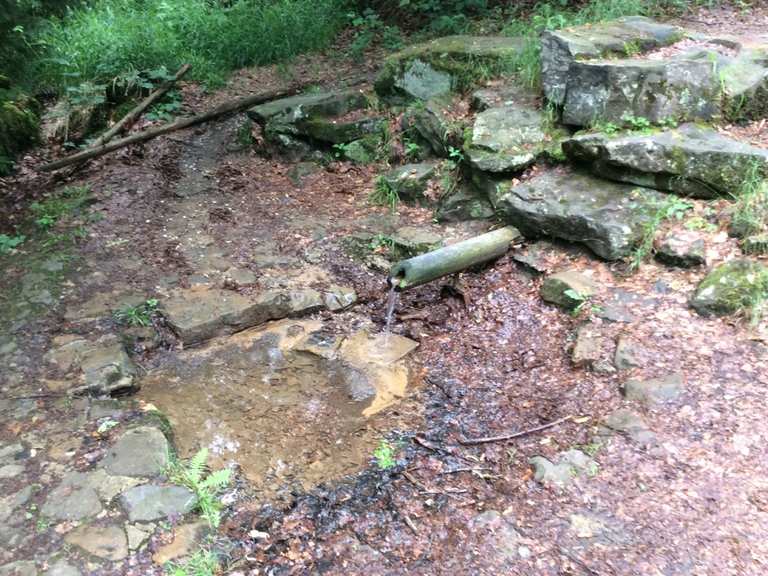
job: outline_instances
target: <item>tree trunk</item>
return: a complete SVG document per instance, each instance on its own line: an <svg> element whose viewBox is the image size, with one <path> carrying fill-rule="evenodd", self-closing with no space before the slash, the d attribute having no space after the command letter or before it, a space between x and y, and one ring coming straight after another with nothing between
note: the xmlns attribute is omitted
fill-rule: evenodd
<svg viewBox="0 0 768 576"><path fill-rule="evenodd" d="M95 148L90 148L39 167L39 171L53 171L80 162L101 156L110 152L132 144L148 141L161 135L186 128L212 120L228 114L235 113L262 103L297 94L304 88L313 83L306 83L290 89L272 91L227 101L213 109L199 115L183 119L110 142L104 144Z"/></svg>
<svg viewBox="0 0 768 576"><path fill-rule="evenodd" d="M140 117L143 113L149 107L162 96L179 80L187 73L190 68L190 64L184 64L177 72L175 76L149 95L143 100L125 116L105 132L91 144L90 148L98 148L110 140L127 126L128 127Z"/></svg>

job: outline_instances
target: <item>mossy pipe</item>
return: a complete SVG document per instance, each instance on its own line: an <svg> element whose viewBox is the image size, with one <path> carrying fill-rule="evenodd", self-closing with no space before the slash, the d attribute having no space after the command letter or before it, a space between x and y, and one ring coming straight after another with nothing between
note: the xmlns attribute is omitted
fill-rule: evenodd
<svg viewBox="0 0 768 576"><path fill-rule="evenodd" d="M402 261L394 265L390 271L389 284L397 290L403 290L427 283L438 278L461 271L475 265L495 259L505 254L514 240L521 235L516 228L509 226Z"/></svg>

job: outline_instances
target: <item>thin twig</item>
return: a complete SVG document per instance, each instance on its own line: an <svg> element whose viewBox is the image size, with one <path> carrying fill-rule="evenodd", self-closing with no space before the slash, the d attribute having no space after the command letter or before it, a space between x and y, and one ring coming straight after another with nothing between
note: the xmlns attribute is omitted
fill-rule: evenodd
<svg viewBox="0 0 768 576"><path fill-rule="evenodd" d="M538 427L526 430L497 436L473 438L467 438L461 435L458 440L461 445L477 445L487 443L506 441L529 435L535 433L554 427L572 418L573 416L569 415Z"/></svg>
<svg viewBox="0 0 768 576"><path fill-rule="evenodd" d="M464 468L459 468L443 471L438 474L445 475L464 472L476 472L489 471L493 471L493 468L481 467L462 467Z"/></svg>

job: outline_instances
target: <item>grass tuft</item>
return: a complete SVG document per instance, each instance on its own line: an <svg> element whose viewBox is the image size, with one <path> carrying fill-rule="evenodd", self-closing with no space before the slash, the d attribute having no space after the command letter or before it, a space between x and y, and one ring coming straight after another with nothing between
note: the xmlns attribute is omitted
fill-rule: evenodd
<svg viewBox="0 0 768 576"><path fill-rule="evenodd" d="M379 205L388 206L393 213L395 212L397 206L400 201L399 195L397 191L391 187L385 178L380 176L376 181L374 191L369 195L369 200L372 204Z"/></svg>
<svg viewBox="0 0 768 576"><path fill-rule="evenodd" d="M732 212L730 228L732 234L741 238L766 231L768 227L768 181L765 177L766 171L765 165L755 161L747 167L741 188L737 193L733 195L735 202Z"/></svg>

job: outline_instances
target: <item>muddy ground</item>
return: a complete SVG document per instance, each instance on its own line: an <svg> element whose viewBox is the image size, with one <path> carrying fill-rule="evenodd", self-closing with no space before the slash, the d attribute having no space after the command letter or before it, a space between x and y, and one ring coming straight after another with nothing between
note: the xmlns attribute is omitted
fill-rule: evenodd
<svg viewBox="0 0 768 576"><path fill-rule="evenodd" d="M303 483L288 475L261 485L240 470L227 494L227 508L215 545L229 574L334 574L759 575L768 572L768 430L765 401L768 367L765 326L753 328L741 318L701 319L688 306L689 295L705 272L670 269L650 260L631 276L622 265L609 265L572 246L544 241L522 245L490 266L402 293L392 330L419 343L408 359L410 380L406 397L362 423L356 461ZM0 564L35 560L39 570L63 557L83 574L162 574L152 555L173 539L184 518L158 523L145 546L115 561L93 556L64 541L76 522L50 522L39 512L51 491L68 471L89 471L124 428L145 415L147 402L158 402L149 378L146 391L108 401L67 396L68 379L45 359L56 337L75 335L93 337L121 332L111 313L123 302L152 297L162 300L172 289L214 284L246 295L319 269L317 281L353 286L358 304L341 313L319 312L301 321L317 320L336 333L359 327L378 333L384 329L386 298L386 273L369 269L345 249L344 239L354 232L388 232L407 223L427 227L450 237L470 236L492 224L436 226L429 209L399 205L395 214L368 201L375 177L384 167L332 162L324 169L297 180L291 165L241 144L244 115L123 150L66 175L40 176L34 170L53 150L39 149L23 161L17 177L3 179L4 227L30 219L26 204L69 185L89 185L94 202L49 233L33 235L16 253L0 257L2 268L0 442L25 446L13 472L0 479L3 497L33 485L32 495L7 523L16 543L0 549ZM372 53L362 65L324 55L289 67L243 71L222 91L207 95L191 84L183 90L188 110L202 110L226 98L314 77L325 87L349 75L370 80L381 55ZM602 288L593 306L574 318L540 300L541 274L566 268L587 269ZM565 487L537 483L529 460L539 455L556 462L558 455L575 447L592 458L595 464ZM646 405L621 396L624 381L679 375L679 395L666 403ZM135 362L147 375L174 365L188 352L168 333L160 342L133 350ZM589 320L599 334L603 352L591 369L574 366L571 353L577 328ZM607 431L600 423L623 407L642 417L650 437ZM707 262L715 264L736 253L737 247L712 217ZM714 19L738 32L761 27L754 20L705 10L694 17L705 26ZM395 467L383 470L370 456L384 436L397 448ZM512 440L468 445L465 440L536 428L563 419L559 425ZM757 124L731 129L765 145L767 128ZM631 349L631 366L614 367L617 342ZM704 216L726 209L724 200L705 213L703 203L694 203ZM105 414L118 426L101 429ZM120 514L108 507L100 521ZM246 282L228 281L234 269ZM174 392L184 399L183 381Z"/></svg>

